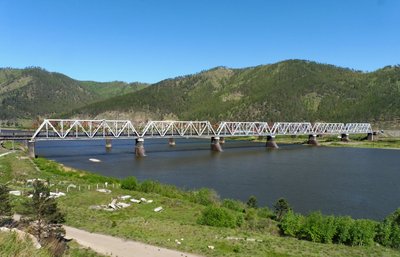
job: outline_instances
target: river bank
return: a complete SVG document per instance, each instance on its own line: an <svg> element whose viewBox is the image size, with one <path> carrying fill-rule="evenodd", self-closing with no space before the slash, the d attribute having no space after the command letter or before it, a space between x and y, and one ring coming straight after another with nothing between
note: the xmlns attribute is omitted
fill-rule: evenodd
<svg viewBox="0 0 400 257"><path fill-rule="evenodd" d="M364 247L350 247L342 245L320 244L280 236L277 223L267 217L271 212L264 208L260 208L245 218L241 227L233 228L224 228L199 225L197 221L206 206L188 199L183 192L171 186L160 186L159 193L136 190L131 191L120 188L118 180L73 169L65 169L59 164L43 159L34 160L41 170L36 170L29 160L20 152L3 157L0 161L2 171L1 182L12 181L12 188L16 190L27 190L20 182L37 177L50 180L53 185L52 190L66 193L65 197L59 197L59 205L66 214L66 224L89 231L122 237L172 249L209 256L345 256L400 256L399 252L387 248L374 246ZM147 204L136 204L128 201L124 202L132 204L128 207L113 211L97 210L90 206L106 205L113 199L119 199L127 194L136 199L144 198L153 200ZM204 197L220 204L225 203L214 194L209 192ZM14 200L17 210L20 199L15 196ZM164 209L161 213L153 210L160 206ZM236 202L241 208L246 209L244 203ZM229 212L236 213L236 211L228 209ZM158 184L148 184L154 186Z"/></svg>

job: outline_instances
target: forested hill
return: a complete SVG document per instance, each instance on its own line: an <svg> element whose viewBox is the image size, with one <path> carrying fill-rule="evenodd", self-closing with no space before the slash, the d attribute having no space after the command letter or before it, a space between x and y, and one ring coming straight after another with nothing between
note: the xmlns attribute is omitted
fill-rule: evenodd
<svg viewBox="0 0 400 257"><path fill-rule="evenodd" d="M220 67L192 75L165 80L137 92L111 98L101 102L92 104L64 115L64 117L118 118L139 119L170 119L193 120L208 120L212 121L229 120L249 121L253 120L270 121L302 121L357 122L396 121L400 116L400 66L389 66L373 72L365 73L348 69L313 62L297 60L290 60L273 64L241 69L232 69Z"/></svg>
<svg viewBox="0 0 400 257"><path fill-rule="evenodd" d="M111 82L103 83L87 81L80 81L72 79L62 74L49 72L39 68L14 69L8 68L0 69L0 120L3 124L7 122L11 124L25 120L31 121L37 118L55 115L72 110L74 108L79 108L85 105L119 95L126 94L144 88L146 84L137 83Z"/></svg>

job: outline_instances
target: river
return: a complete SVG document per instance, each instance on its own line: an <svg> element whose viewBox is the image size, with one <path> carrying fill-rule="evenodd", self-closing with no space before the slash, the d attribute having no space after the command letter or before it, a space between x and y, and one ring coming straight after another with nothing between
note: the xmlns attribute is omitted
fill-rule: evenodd
<svg viewBox="0 0 400 257"><path fill-rule="evenodd" d="M215 189L222 198L231 198L246 201L252 195L256 196L260 206L271 206L278 198L283 197L287 199L295 211L305 214L311 211L320 210L325 214L349 215L355 218L370 218L380 220L400 206L400 150L315 147L300 145L281 145L279 150L266 149L264 143L258 143L242 141L228 141L223 146L224 152L219 153L211 152L208 140L181 139L176 141L176 147L169 147L166 139L145 140L146 158L135 158L133 140L113 140L113 149L107 153L104 140L92 141L47 141L37 142L36 149L37 154L75 168L86 170L108 176L119 177L135 176L140 180L151 179L170 184L186 189L206 187ZM90 162L90 158L98 158L101 162Z"/></svg>

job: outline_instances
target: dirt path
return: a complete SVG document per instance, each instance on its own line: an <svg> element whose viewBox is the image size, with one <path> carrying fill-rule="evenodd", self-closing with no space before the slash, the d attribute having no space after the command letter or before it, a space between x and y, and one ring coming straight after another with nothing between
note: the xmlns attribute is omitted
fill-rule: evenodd
<svg viewBox="0 0 400 257"><path fill-rule="evenodd" d="M88 247L97 252L102 254L123 257L191 257L200 257L197 255L179 252L174 250L167 249L129 240L125 240L120 238L89 232L71 227L67 226L64 226L66 233L66 237L74 239L83 246Z"/></svg>
<svg viewBox="0 0 400 257"><path fill-rule="evenodd" d="M8 152L0 154L0 157L13 153L15 151L12 151Z"/></svg>

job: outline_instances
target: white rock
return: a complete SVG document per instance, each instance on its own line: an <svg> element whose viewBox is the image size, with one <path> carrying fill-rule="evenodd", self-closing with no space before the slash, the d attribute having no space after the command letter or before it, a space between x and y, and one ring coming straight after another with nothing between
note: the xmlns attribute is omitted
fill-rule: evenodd
<svg viewBox="0 0 400 257"><path fill-rule="evenodd" d="M212 250L214 250L215 247L211 245L209 245L208 248Z"/></svg>
<svg viewBox="0 0 400 257"><path fill-rule="evenodd" d="M17 190L13 191L9 191L9 195L10 194L17 196L21 196L21 191Z"/></svg>
<svg viewBox="0 0 400 257"><path fill-rule="evenodd" d="M135 203L140 203L141 201L134 198L133 198L129 200L132 202Z"/></svg>
<svg viewBox="0 0 400 257"><path fill-rule="evenodd" d="M107 189L106 189L96 189L96 191L104 193L108 193L106 194L111 193L111 190Z"/></svg>
<svg viewBox="0 0 400 257"><path fill-rule="evenodd" d="M124 195L119 197L119 198L123 200L126 200L132 197L129 195Z"/></svg>
<svg viewBox="0 0 400 257"><path fill-rule="evenodd" d="M154 212L159 212L163 210L164 209L160 206L156 208L155 207Z"/></svg>

